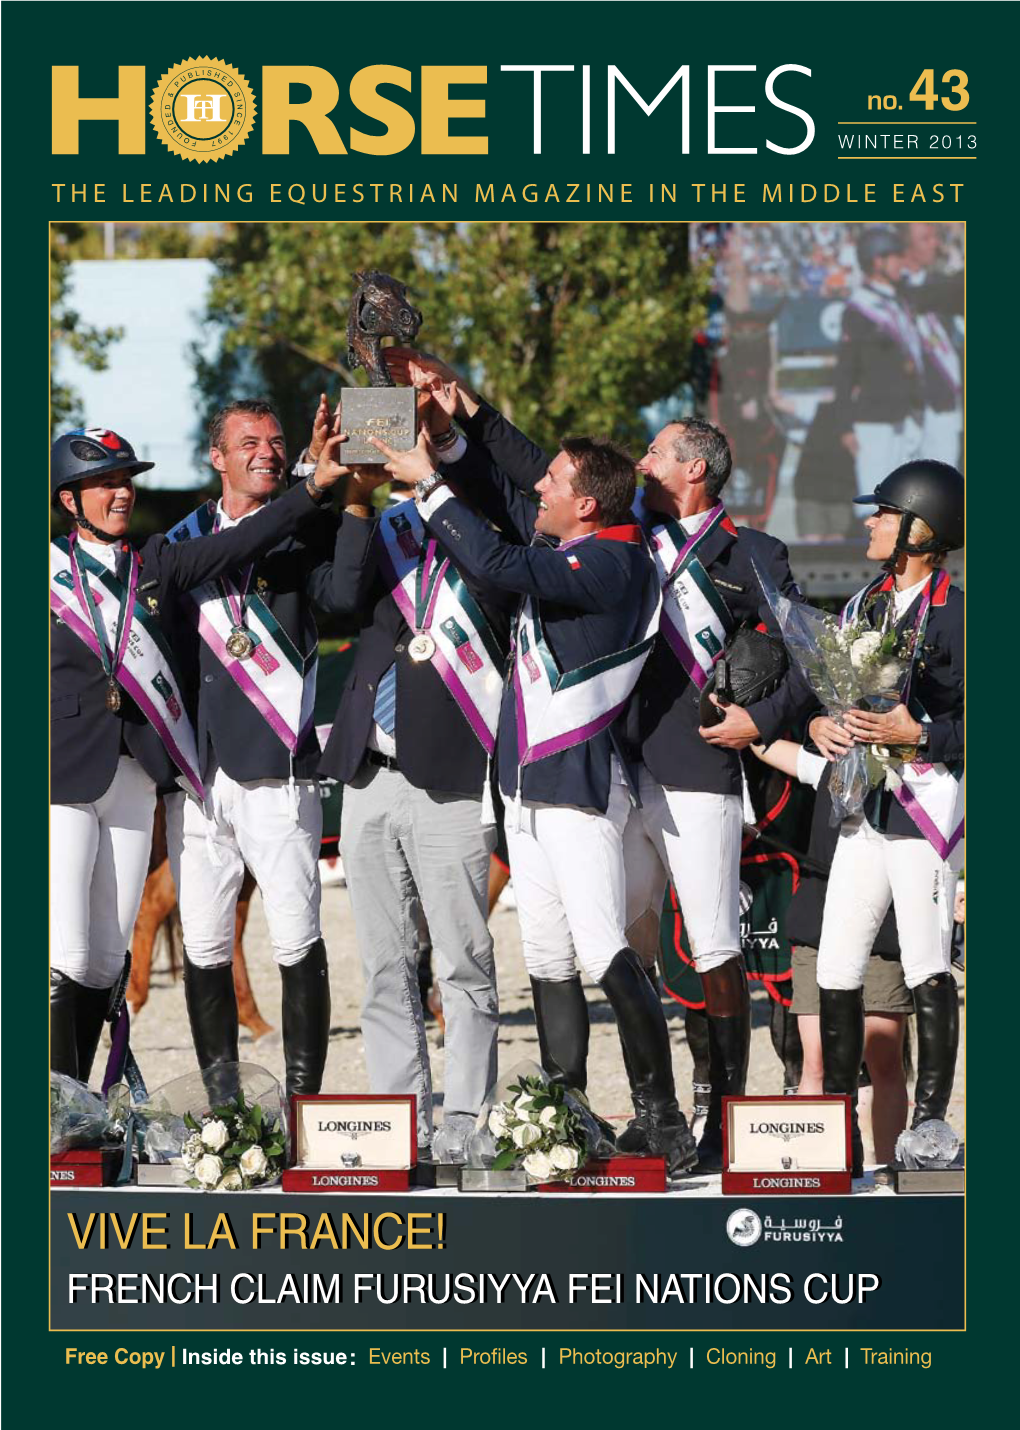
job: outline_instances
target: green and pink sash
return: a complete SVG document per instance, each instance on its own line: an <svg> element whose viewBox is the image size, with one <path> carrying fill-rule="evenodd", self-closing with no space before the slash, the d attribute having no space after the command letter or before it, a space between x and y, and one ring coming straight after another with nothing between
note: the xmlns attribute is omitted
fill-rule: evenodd
<svg viewBox="0 0 1020 1430"><path fill-rule="evenodd" d="M254 568L248 566L237 582L227 577L198 585L184 597L201 638L247 699L293 755L312 731L317 673L317 633L309 616L305 635L311 652L304 655L258 594L249 590ZM168 539L175 542L211 534L218 529L217 505L209 500L168 533ZM234 657L226 644L243 617L244 627L255 643L253 652L245 657Z"/></svg>
<svg viewBox="0 0 1020 1430"><path fill-rule="evenodd" d="M913 822L944 861L950 857L964 835L965 780L963 762L932 764L920 759L888 769L886 784ZM923 647L928 621L932 608L946 603L951 576L945 571L936 571L930 578L919 598L914 623L914 639L912 659L903 693L903 700L915 718L929 724L930 718L911 691L916 665ZM893 577L882 575L861 589L848 603L841 616L841 626L854 621L870 596L888 591L888 599L893 600Z"/></svg>
<svg viewBox="0 0 1020 1430"><path fill-rule="evenodd" d="M649 541L662 593L661 635L697 689L702 690L733 629L732 616L701 561L698 552L704 541L722 524L729 531L732 526L721 502L705 513L696 531L688 535L681 524L672 518L659 519L650 528Z"/></svg>
<svg viewBox="0 0 1020 1430"><path fill-rule="evenodd" d="M624 710L654 642L662 603L658 583L650 570L642 598L635 642L623 650L607 655L571 671L561 672L543 629L540 601L528 595L521 606L514 638L513 675L519 761L521 768L582 743L608 728ZM615 528L612 537L644 544L639 527ZM562 543L558 550L568 553L579 541ZM606 534L578 538L582 541L598 540Z"/></svg>
<svg viewBox="0 0 1020 1430"><path fill-rule="evenodd" d="M125 582L91 556L75 534L58 538L50 544L50 603L52 612L83 641L126 694L133 700L157 734L179 772L179 782L185 790L203 801L206 795L200 778L195 736L186 712L172 658L158 623L137 599L139 564L137 553L129 549L129 568Z"/></svg>
<svg viewBox="0 0 1020 1430"><path fill-rule="evenodd" d="M435 646L428 659L460 709L470 729L489 755L493 753L501 700L503 655L486 619L454 565L439 551L436 540L428 535L413 500L389 507L382 515L376 538L379 543L380 568L389 591L412 633L430 637Z"/></svg>

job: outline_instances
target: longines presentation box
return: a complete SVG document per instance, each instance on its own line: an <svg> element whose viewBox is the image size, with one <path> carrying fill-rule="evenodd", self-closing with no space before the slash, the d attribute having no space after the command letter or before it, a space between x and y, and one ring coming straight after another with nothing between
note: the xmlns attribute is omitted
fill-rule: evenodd
<svg viewBox="0 0 1020 1430"><path fill-rule="evenodd" d="M570 1182L557 1181L538 1185L538 1192L543 1193L589 1194L596 1193L666 1193L666 1164L663 1158L620 1157L607 1160L590 1162L578 1171Z"/></svg>
<svg viewBox="0 0 1020 1430"><path fill-rule="evenodd" d="M843 1095L723 1098L723 1194L849 1194L851 1182L850 1098Z"/></svg>
<svg viewBox="0 0 1020 1430"><path fill-rule="evenodd" d="M123 1160L123 1149L115 1147L98 1148L73 1148L60 1153L52 1153L50 1157L50 1185L54 1189L109 1186L116 1182Z"/></svg>
<svg viewBox="0 0 1020 1430"><path fill-rule="evenodd" d="M409 1189L411 1171L417 1161L416 1104L414 1095L318 1095L295 1095L291 1100L291 1166L283 1172L282 1188L287 1191L393 1191Z"/></svg>

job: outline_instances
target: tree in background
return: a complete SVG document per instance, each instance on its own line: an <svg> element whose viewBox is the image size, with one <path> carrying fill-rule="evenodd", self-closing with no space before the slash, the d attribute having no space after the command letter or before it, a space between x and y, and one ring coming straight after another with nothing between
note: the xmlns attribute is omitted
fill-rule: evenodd
<svg viewBox="0 0 1020 1430"><path fill-rule="evenodd" d="M224 224L210 255L217 269L205 316L223 332L222 352L210 363L195 354L198 384L208 411L243 392L266 394L278 407L288 434L304 433L318 392L366 381L347 369L345 331L354 270L379 267L407 283L426 320L418 342L456 365L525 432L547 447L569 432L608 432L639 449L647 438L639 409L676 393L688 373L693 333L704 320L707 274L689 269L686 224L517 223L356 223Z"/></svg>
<svg viewBox="0 0 1020 1430"><path fill-rule="evenodd" d="M75 248L86 237L88 229L96 226L73 223L52 223L50 227L50 357L51 379L51 432L55 433L83 420L79 398L71 387L56 378L56 361L60 346L64 345L92 370L101 371L107 367L108 348L124 334L120 327L97 328L84 323L70 304L71 284L70 267Z"/></svg>

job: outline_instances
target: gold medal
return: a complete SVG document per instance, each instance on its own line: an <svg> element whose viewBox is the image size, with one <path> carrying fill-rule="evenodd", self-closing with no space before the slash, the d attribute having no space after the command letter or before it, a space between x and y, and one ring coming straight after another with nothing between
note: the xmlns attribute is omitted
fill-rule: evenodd
<svg viewBox="0 0 1020 1430"><path fill-rule="evenodd" d="M255 643L250 634L241 627L236 627L226 641L226 648L229 654L236 659L243 660L250 657L255 648Z"/></svg>
<svg viewBox="0 0 1020 1430"><path fill-rule="evenodd" d="M113 679L109 679L105 702L107 708L110 712L115 713L119 711L121 706L121 693L119 688Z"/></svg>
<svg viewBox="0 0 1020 1430"><path fill-rule="evenodd" d="M436 645L434 639L426 633L422 633L415 636L408 645L408 653L412 661L419 663L431 660L436 650Z"/></svg>

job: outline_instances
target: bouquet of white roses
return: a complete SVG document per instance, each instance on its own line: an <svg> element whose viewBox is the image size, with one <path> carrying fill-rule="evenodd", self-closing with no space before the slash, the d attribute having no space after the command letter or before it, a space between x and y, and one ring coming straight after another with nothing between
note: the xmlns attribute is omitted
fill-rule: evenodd
<svg viewBox="0 0 1020 1430"><path fill-rule="evenodd" d="M223 1064L178 1078L156 1091L147 1103L134 1111L136 1122L143 1128L142 1157L150 1163L179 1163L189 1172L187 1186L210 1191L245 1190L277 1180L283 1169L287 1142L285 1109L280 1086L270 1072L252 1063Z"/></svg>
<svg viewBox="0 0 1020 1430"><path fill-rule="evenodd" d="M492 1106L488 1114L488 1128L495 1140L496 1154L491 1166L497 1170L520 1166L534 1183L569 1179L585 1164L591 1152L591 1131L580 1105L562 1085L548 1082L538 1075L521 1077L509 1089L506 1097Z"/></svg>
<svg viewBox="0 0 1020 1430"><path fill-rule="evenodd" d="M261 1104L249 1105L242 1089L233 1100L213 1109L199 1121L187 1113L183 1119L191 1134L181 1148L180 1159L191 1175L186 1185L212 1191L245 1190L276 1178L282 1169L286 1136L278 1120L264 1113Z"/></svg>
<svg viewBox="0 0 1020 1430"><path fill-rule="evenodd" d="M885 712L901 701L914 652L914 631L897 631L892 623L892 601L888 602L882 626L877 630L868 622L863 605L853 620L842 624L837 616L782 595L771 580L755 567L757 576L775 617L786 646L811 689L830 716L838 721L852 707ZM870 791L886 779L891 761L913 757L913 753L864 743L856 746L835 762L829 782L834 824L860 812Z"/></svg>

